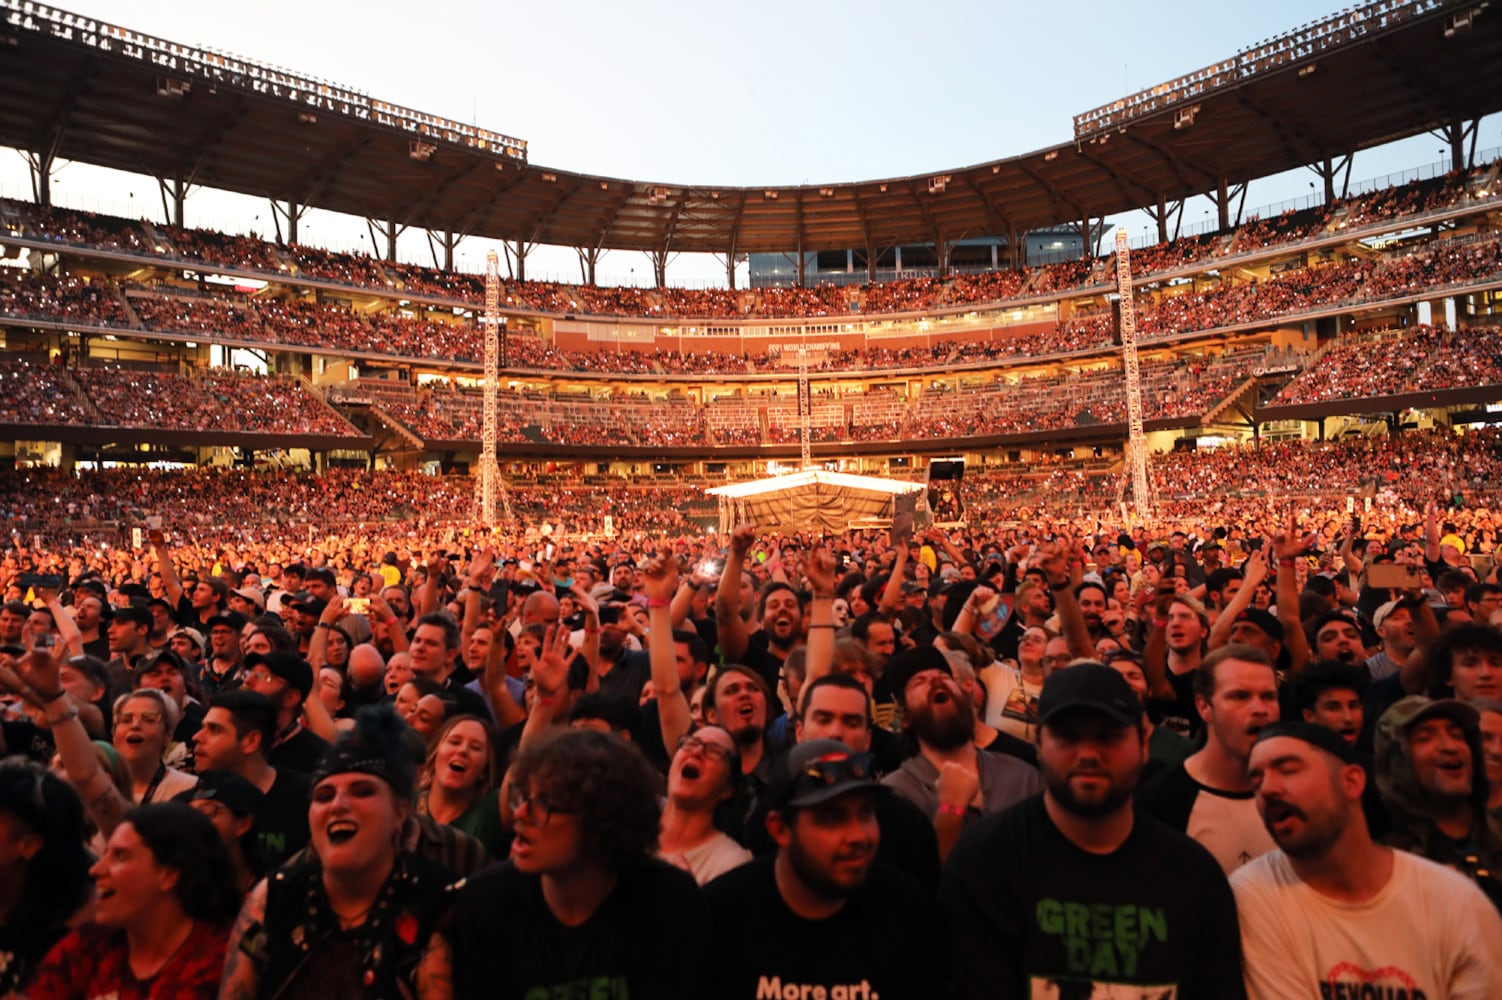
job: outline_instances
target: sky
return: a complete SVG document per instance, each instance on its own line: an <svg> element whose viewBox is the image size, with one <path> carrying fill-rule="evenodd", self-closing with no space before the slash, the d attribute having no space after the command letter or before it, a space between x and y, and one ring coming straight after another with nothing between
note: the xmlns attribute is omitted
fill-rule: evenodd
<svg viewBox="0 0 1502 1000"><path fill-rule="evenodd" d="M671 184L772 185L836 182L934 172L1009 156L1068 141L1076 114L1233 55L1237 50L1335 12L1334 4L1282 0L1212 5L1200 0L1144 0L1130 4L1077 0L1069 5L1008 0L938 0L928 3L769 0L752 6L660 0L553 0L546 2L431 0L425 4L275 0L236 5L190 0L64 0L56 6L175 41L224 51L365 91L371 96L526 139L532 164ZM162 216L155 182L69 163L53 179L58 204L128 214ZM240 231L271 228L265 202L200 189L187 200L188 224ZM1435 163L1442 143L1425 136L1356 155L1352 182ZM299 235L306 242L352 250L365 238L363 221L310 212ZM1298 172L1252 183L1246 209L1309 196L1311 173ZM600 283L646 282L651 269L642 253L614 252L600 261ZM723 267L711 258L684 254L668 268L672 284L723 284ZM580 280L573 251L543 248L529 259L527 276ZM30 198L28 171L18 152L0 152L0 194ZM399 243L399 257L431 263L423 235L412 232ZM487 244L471 239L460 246L459 266L479 271ZM1502 116L1484 121L1478 151L1502 146ZM1142 212L1111 220L1141 237L1149 224ZM1190 203L1184 225L1205 220L1209 203Z"/></svg>

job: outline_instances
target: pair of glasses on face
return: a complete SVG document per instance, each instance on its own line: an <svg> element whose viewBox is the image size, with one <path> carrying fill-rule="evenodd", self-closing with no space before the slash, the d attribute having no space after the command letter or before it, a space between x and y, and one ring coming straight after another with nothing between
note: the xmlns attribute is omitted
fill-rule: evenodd
<svg viewBox="0 0 1502 1000"><path fill-rule="evenodd" d="M691 735L686 735L679 738L676 746L680 750L687 749L693 751L698 751L707 756L714 757L728 766L733 758L732 751L722 746Z"/></svg>
<svg viewBox="0 0 1502 1000"><path fill-rule="evenodd" d="M552 805L540 796L530 792L514 783L508 791L508 806L514 818L524 805L526 806L531 823L536 826L546 826L553 813L568 814L575 811Z"/></svg>
<svg viewBox="0 0 1502 1000"><path fill-rule="evenodd" d="M801 777L809 779L824 787L830 787L848 781L859 781L874 780L873 756L868 753L853 753L844 755L832 755L819 758L808 762L801 771Z"/></svg>

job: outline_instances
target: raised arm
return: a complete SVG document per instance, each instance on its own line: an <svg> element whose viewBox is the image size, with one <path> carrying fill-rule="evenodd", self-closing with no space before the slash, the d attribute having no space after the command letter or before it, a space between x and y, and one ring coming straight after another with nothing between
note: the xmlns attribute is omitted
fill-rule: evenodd
<svg viewBox="0 0 1502 1000"><path fill-rule="evenodd" d="M746 557L754 541L756 526L751 524L739 525L732 533L724 567L717 590L715 602L717 631L720 652L724 662L738 662L744 655L749 645L749 632L741 616L742 602L740 590Z"/></svg>
<svg viewBox="0 0 1502 1000"><path fill-rule="evenodd" d="M900 611L903 603L903 595L902 591L907 564L909 560L907 539L910 534L899 539L900 543L896 545L896 555L889 578L879 598L877 610L882 616L890 619Z"/></svg>
<svg viewBox="0 0 1502 1000"><path fill-rule="evenodd" d="M1284 630L1284 646L1290 654L1289 675L1295 675L1311 661L1312 655L1302 623L1299 598L1298 561L1307 557L1318 537L1313 533L1299 533L1296 516L1291 516L1287 530L1272 540L1272 548L1277 561L1277 571L1275 579L1275 599L1278 618Z"/></svg>
<svg viewBox="0 0 1502 1000"><path fill-rule="evenodd" d="M486 545L472 560L466 575L461 595L464 610L461 625L461 645L466 645L481 621L482 599L485 588L494 574L495 554L494 549Z"/></svg>
<svg viewBox="0 0 1502 1000"><path fill-rule="evenodd" d="M80 632L70 610L62 605L56 590L38 588L36 593L52 616L61 640L61 649L69 655L82 655L84 651Z"/></svg>
<svg viewBox="0 0 1502 1000"><path fill-rule="evenodd" d="M1073 657L1092 659L1097 655L1074 590L1083 579L1083 558L1069 538L1061 536L1058 540L1044 545L1032 563L1044 572L1059 615L1061 629Z"/></svg>
<svg viewBox="0 0 1502 1000"><path fill-rule="evenodd" d="M175 613L184 593L180 578L174 565L164 531L158 528L149 529L149 540L156 554L158 563L158 571L162 578L165 594Z"/></svg>
<svg viewBox="0 0 1502 1000"><path fill-rule="evenodd" d="M1166 577L1160 581L1153 595L1150 624L1143 656L1144 671L1151 695L1156 698L1169 699L1176 697L1176 692L1167 678L1167 649L1165 629L1168 611L1176 592L1174 578Z"/></svg>
<svg viewBox="0 0 1502 1000"><path fill-rule="evenodd" d="M836 626L834 621L833 602L836 580L834 555L821 544L810 552L804 566L804 575L812 594L809 615L808 635L805 652L805 690L810 683L833 669Z"/></svg>
<svg viewBox="0 0 1502 1000"><path fill-rule="evenodd" d="M92 742L69 695L62 687L59 677L59 661L46 650L34 649L18 661L19 679L24 686L23 697L42 708L44 726L50 729L63 766L64 774L77 791L90 817L106 839L121 821L131 804L99 765Z"/></svg>
<svg viewBox="0 0 1502 1000"><path fill-rule="evenodd" d="M644 587L648 602L649 624L647 639L652 683L658 705L659 721L663 743L670 753L692 726L688 701L682 691L678 674L672 628L671 601L678 582L678 569L669 555L650 558L643 566Z"/></svg>
<svg viewBox="0 0 1502 1000"><path fill-rule="evenodd" d="M1250 606L1256 588L1267 576L1268 569L1265 543L1263 549L1254 550L1242 564L1243 579L1241 587L1222 611L1211 628L1207 642L1207 649L1212 650L1229 643L1232 628L1239 614Z"/></svg>

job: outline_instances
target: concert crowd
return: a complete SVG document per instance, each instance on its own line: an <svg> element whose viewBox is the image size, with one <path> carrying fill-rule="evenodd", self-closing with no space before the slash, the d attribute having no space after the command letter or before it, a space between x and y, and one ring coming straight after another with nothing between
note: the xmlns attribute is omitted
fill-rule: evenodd
<svg viewBox="0 0 1502 1000"><path fill-rule="evenodd" d="M715 504L696 480L601 481L550 471L508 481L498 528L473 520L474 481L412 473L19 469L0 476L0 512L11 531L0 566L0 738L0 987L22 997L405 996L970 997L1159 993L1192 996L1502 996L1502 587L1497 580L1502 437L1435 430L1328 442L1276 442L1156 456L1153 517L1117 504L1106 465L1060 460L971 471L960 485L964 521L896 518L890 530L740 526L718 534ZM958 514L954 494L933 493L937 512Z"/></svg>

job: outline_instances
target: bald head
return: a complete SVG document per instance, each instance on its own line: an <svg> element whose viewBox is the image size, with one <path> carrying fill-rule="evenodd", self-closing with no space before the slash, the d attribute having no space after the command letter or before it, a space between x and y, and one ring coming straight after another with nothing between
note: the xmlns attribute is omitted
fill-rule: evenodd
<svg viewBox="0 0 1502 1000"><path fill-rule="evenodd" d="M385 674L386 664L378 649L371 644L363 643L352 648L350 652L347 667L348 676L351 684L356 687L364 687L379 683Z"/></svg>
<svg viewBox="0 0 1502 1000"><path fill-rule="evenodd" d="M553 594L545 591L536 591L525 599L522 606L522 627L534 624L556 625L560 616L559 602Z"/></svg>

